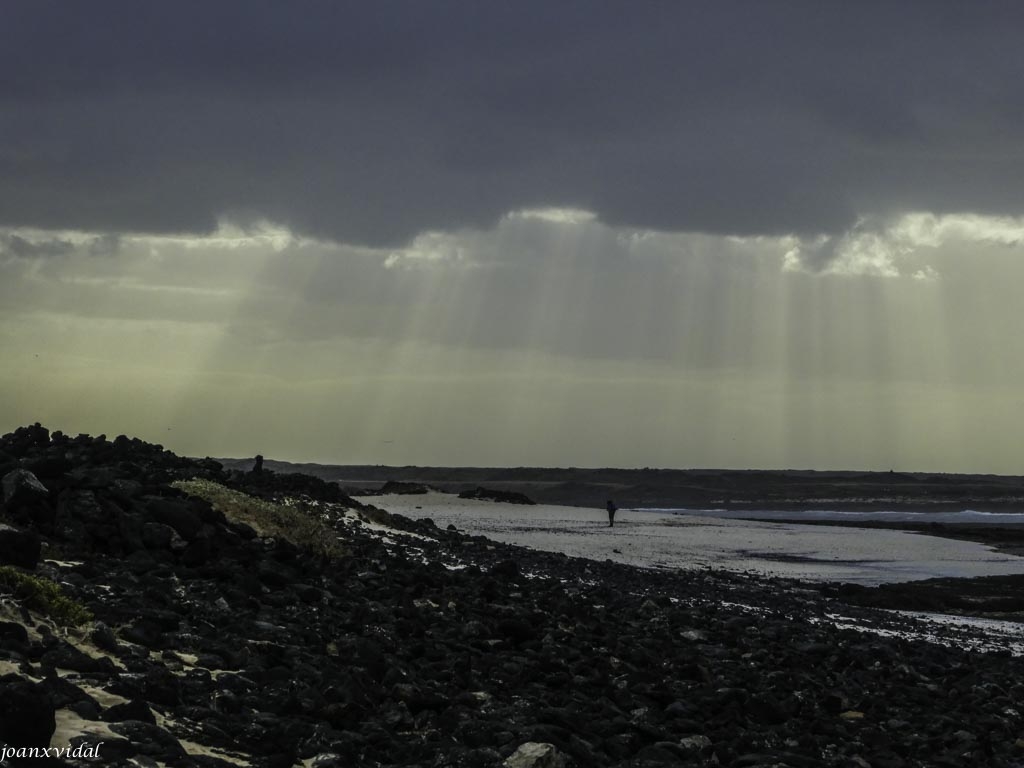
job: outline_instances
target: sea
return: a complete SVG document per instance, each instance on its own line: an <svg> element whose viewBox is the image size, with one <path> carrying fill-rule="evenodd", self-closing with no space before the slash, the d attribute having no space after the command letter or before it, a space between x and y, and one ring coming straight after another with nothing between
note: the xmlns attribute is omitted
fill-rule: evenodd
<svg viewBox="0 0 1024 768"><path fill-rule="evenodd" d="M698 509L682 508L641 508L636 511L685 515L708 518L775 521L782 520L793 522L804 521L808 522L831 521L848 523L869 522L899 523L903 522L965 524L997 524L1024 523L1024 512L997 512L970 510L934 512L882 511L795 510L728 510L717 508Z"/></svg>

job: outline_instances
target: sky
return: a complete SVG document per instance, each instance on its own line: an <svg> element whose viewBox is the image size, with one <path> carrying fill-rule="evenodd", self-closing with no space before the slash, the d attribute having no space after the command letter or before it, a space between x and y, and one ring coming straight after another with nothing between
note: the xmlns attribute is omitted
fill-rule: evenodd
<svg viewBox="0 0 1024 768"><path fill-rule="evenodd" d="M67 433L130 434L186 454L370 464L858 469L1024 474L1024 58L1019 45L1024 9L1012 2L649 2L245 1L150 3L13 1L0 4L0 433L36 421Z"/></svg>

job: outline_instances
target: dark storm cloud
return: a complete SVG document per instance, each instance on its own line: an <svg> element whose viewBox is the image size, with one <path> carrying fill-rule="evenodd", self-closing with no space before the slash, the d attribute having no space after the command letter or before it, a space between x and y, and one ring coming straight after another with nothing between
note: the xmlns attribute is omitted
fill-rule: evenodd
<svg viewBox="0 0 1024 768"><path fill-rule="evenodd" d="M6 256L18 259L29 259L65 256L74 251L75 245L70 241L58 238L53 238L38 242L34 242L15 234L0 235L0 256Z"/></svg>
<svg viewBox="0 0 1024 768"><path fill-rule="evenodd" d="M421 231L487 225L509 210L548 205L592 209L606 222L634 227L736 234L839 233L864 216L883 217L907 210L1019 213L1024 193L1024 67L1017 38L1024 12L1011 3L607 3L187 2L148 4L127 1L83 3L10 2L0 9L0 224L112 231L210 231L224 215L242 222L267 218L312 235L375 245L402 243Z"/></svg>
<svg viewBox="0 0 1024 768"><path fill-rule="evenodd" d="M34 259L51 259L57 257L68 257L77 252L94 257L116 255L120 249L120 239L117 235L109 234L90 237L78 243L64 237L50 236L27 238L15 233L0 233L0 257L29 260Z"/></svg>

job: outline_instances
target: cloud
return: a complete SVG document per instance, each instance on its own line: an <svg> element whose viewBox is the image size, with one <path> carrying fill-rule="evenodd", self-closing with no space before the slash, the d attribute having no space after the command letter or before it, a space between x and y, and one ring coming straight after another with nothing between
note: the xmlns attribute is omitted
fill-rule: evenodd
<svg viewBox="0 0 1024 768"><path fill-rule="evenodd" d="M338 434L345 446L377 446L381 434L402 436L403 462L472 461L573 464L581 461L576 445L598 443L600 463L697 464L729 462L749 466L865 466L885 455L886 466L1005 467L1006 447L1021 430L1015 407L1024 370L1024 342L1014 316L1024 266L1014 220L910 216L868 223L822 255L817 271L783 269L799 238L662 232L611 227L592 216L547 212L542 215L509 212L492 227L425 233L403 248L356 247L302 236L279 224L251 222L245 227L225 221L211 235L123 235L112 249L99 234L75 231L0 230L0 236L31 243L68 242L75 248L59 258L0 258L0 341L7 364L0 379L0 417L13 424L40 417L72 431L106 429L162 436L168 424L201 455L227 435L242 452L256 445L302 457L312 434L320 457L338 460ZM851 277L834 265L876 269L894 267L902 278ZM367 462L398 460L368 448ZM963 440L957 424L968 425L973 442ZM872 262L869 246L891 258Z"/></svg>
<svg viewBox="0 0 1024 768"><path fill-rule="evenodd" d="M17 234L0 235L0 257L4 256L17 259L28 259L47 258L65 256L74 250L75 244L69 241L58 238L49 238L40 240L30 239Z"/></svg>
<svg viewBox="0 0 1024 768"><path fill-rule="evenodd" d="M1024 217L998 217L968 214L938 216L928 213L915 213L902 217L893 227L893 237L905 242L912 247L937 247L950 240L991 243L1014 246L1024 244Z"/></svg>
<svg viewBox="0 0 1024 768"><path fill-rule="evenodd" d="M1015 247L1024 245L1024 217L1000 217L971 214L938 215L916 211L888 221L876 220L863 220L840 236L821 236L809 239L788 238L789 247L783 258L783 269L787 271L803 271L816 274L863 275L892 278L907 274L916 279L936 279L939 273L932 265L902 264L908 257L937 249L947 244L972 245L982 244Z"/></svg>
<svg viewBox="0 0 1024 768"><path fill-rule="evenodd" d="M851 275L863 275L881 277L897 277L901 274L896 262L901 254L909 252L883 231L873 231L860 225L840 236L821 236L809 241L797 241L784 257L783 268L788 271L806 271L817 274Z"/></svg>
<svg viewBox="0 0 1024 768"><path fill-rule="evenodd" d="M8 266L0 283L2 314L26 322L41 314L136 326L158 323L207 328L206 334L225 339L224 357L233 359L296 358L303 349L312 359L320 359L319 345L350 343L481 353L540 355L564 360L647 361L718 368L735 365L750 354L771 365L767 345L753 352L726 342L776 290L782 246L775 238L743 238L696 234L679 235L608 227L584 210L510 211L491 228L423 233L403 249L361 248L302 237L279 225L264 223L241 228L226 221L211 235L125 235L109 258L94 258L89 251L101 239L76 231L60 235L80 245L66 259L43 264L20 261L20 270Z"/></svg>
<svg viewBox="0 0 1024 768"><path fill-rule="evenodd" d="M840 237L862 219L887 218L911 211L1017 216L1024 190L1021 120L1024 86L1013 52L1024 11L1015 3L783 4L482 3L309 2L300 7L252 0L140 4L124 0L63 4L41 1L0 6L0 109L0 225L120 233L212 234L225 217L241 222L273 221L304 237L397 250L424 233L488 229L510 211L589 211L606 224L629 229L755 236Z"/></svg>

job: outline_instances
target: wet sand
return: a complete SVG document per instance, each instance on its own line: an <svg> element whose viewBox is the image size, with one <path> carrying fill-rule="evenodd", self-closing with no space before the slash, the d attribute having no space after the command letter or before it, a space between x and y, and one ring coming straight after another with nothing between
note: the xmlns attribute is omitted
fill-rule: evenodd
<svg viewBox="0 0 1024 768"><path fill-rule="evenodd" d="M663 569L715 568L818 582L845 582L867 586L943 577L963 578L1024 574L1024 559L976 542L890 529L719 519L645 511L619 510L614 527L608 527L604 509L547 505L528 506L460 499L453 495L433 492L426 494L375 496L363 499L373 505L414 518L430 517L439 527L453 525L461 531L540 550L563 552L567 555Z"/></svg>

